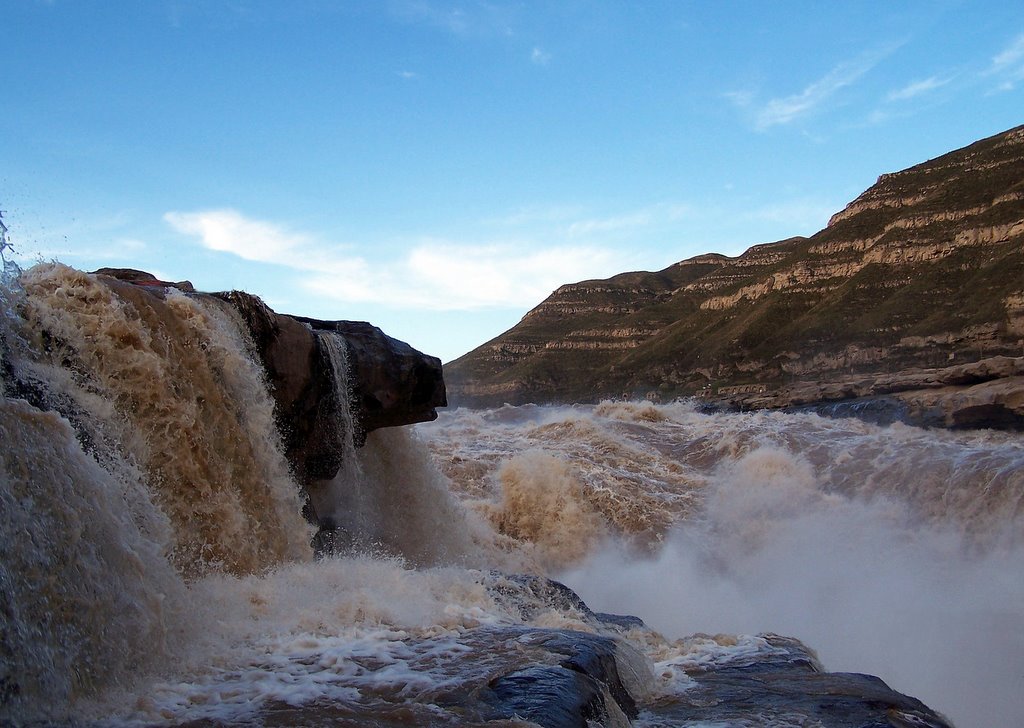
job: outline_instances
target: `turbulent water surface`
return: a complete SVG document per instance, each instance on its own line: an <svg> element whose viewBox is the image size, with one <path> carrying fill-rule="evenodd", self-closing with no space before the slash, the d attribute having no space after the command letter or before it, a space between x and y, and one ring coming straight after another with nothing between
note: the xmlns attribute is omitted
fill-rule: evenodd
<svg viewBox="0 0 1024 728"><path fill-rule="evenodd" d="M631 691L663 704L689 689L688 667L772 648L758 633L792 634L815 648L827 669L872 673L950 716L960 727L1024 725L1024 444L1018 436L987 432L951 433L785 414L702 414L689 404L606 403L595 407L525 407L445 412L434 424L374 432L318 497L356 545L350 553L314 560L297 487L284 458L266 385L229 306L171 291L160 308L120 297L92 277L59 265L39 266L2 288L0 329L4 376L0 419L0 723L177 724L198 721L328 724L470 724L485 717L452 707L464 691L534 654L519 627L595 628L581 612L539 601L508 573L543 573L568 583L596 610L640 615L659 632L626 633ZM325 341L344 388L344 351ZM661 725L641 700L638 724ZM498 654L492 647L503 640L515 648Z"/></svg>
<svg viewBox="0 0 1024 728"><path fill-rule="evenodd" d="M671 638L698 632L752 634L765 631L796 635L815 648L827 669L876 673L898 690L918 696L962 725L1024 725L1024 444L1018 436L990 432L954 433L788 414L701 414L690 404L605 403L596 407L510 407L489 411L457 410L419 429L463 502L487 517L500 531L528 541L536 557L598 610L637 614Z"/></svg>

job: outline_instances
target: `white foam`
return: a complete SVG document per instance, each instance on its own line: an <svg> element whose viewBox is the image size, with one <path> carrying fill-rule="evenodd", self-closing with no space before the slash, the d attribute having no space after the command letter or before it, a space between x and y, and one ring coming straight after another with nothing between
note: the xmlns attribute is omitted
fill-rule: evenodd
<svg viewBox="0 0 1024 728"><path fill-rule="evenodd" d="M613 490L617 506L670 515L661 546L639 551L633 541L604 542L585 566L561 574L596 610L636 614L673 638L697 632L748 634L767 631L796 636L816 649L828 669L873 673L967 725L998 726L1024 724L1024 708L1019 700L1024 661L1024 442L1017 434L929 431L902 425L881 427L857 421L775 413L702 415L686 402L665 406L621 403L596 407L556 407L449 413L422 430L441 464L456 452L462 463L445 468L461 493L460 477L471 472L477 497L498 483L499 465L538 445L567 464L581 481ZM643 473L647 494L665 494L652 507L651 501L630 497L630 480L619 472ZM677 674L684 688L682 663L649 651L656 663ZM598 487L583 491L595 506Z"/></svg>

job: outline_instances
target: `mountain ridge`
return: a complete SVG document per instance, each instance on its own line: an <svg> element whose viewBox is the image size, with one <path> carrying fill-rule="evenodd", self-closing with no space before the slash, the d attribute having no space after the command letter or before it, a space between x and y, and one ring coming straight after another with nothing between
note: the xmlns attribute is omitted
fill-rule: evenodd
<svg viewBox="0 0 1024 728"><path fill-rule="evenodd" d="M820 402L873 394L867 385L825 395L839 383L961 366L993 357L1020 357L1024 352L1024 126L1019 126L898 172L884 174L813 235L754 245L737 257L706 252L654 272L637 271L560 286L513 328L444 367L450 400L456 405L494 406L506 403L591 402L605 398L642 397L658 401L697 395L728 406L781 407L816 401L807 384L823 387ZM799 385L804 392L796 401L786 392ZM1003 367L1004 376L1015 376L1016 364Z"/></svg>

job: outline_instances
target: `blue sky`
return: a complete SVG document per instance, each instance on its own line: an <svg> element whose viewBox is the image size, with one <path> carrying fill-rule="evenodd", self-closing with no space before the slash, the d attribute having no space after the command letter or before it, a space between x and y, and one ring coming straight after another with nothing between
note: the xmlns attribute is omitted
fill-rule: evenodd
<svg viewBox="0 0 1024 728"><path fill-rule="evenodd" d="M1024 4L1007 2L494 2L431 0L360 2L225 0L0 0L0 204L21 264L54 259L88 271L102 266L136 267L207 290L242 289L258 294L277 311L323 318L368 320L420 349L450 360L509 328L559 284L631 270L655 270L704 251L736 255L751 245L816 231L883 172L896 171L1024 122Z"/></svg>

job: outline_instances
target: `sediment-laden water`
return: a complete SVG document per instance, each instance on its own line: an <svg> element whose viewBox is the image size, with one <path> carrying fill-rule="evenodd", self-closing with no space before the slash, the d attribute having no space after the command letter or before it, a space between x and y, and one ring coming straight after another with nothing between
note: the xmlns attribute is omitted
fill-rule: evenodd
<svg viewBox="0 0 1024 728"><path fill-rule="evenodd" d="M1024 441L1011 434L942 432L784 414L702 414L689 404L606 403L595 407L528 407L446 412L436 423L374 432L319 495L318 512L329 513L351 538L351 552L315 560L297 486L287 466L263 375L229 306L171 291L160 309L117 295L92 277L59 265L44 265L5 282L0 299L0 349L3 377L0 428L0 722L121 725L201 722L328 725L475 725L494 718L466 696L491 676L542 658L531 629L602 630L583 609L541 598L520 573L561 578L598 611L638 614L657 630L619 629L618 670L640 701L639 725L665 725L647 705L666 705L693 687L688 668L783 648L758 633L792 634L815 648L826 668L873 673L967 726L1024 725ZM344 390L344 349L325 341Z"/></svg>
<svg viewBox="0 0 1024 728"><path fill-rule="evenodd" d="M531 552L595 609L639 615L670 638L699 632L756 634L765 631L795 635L815 648L827 669L875 673L899 690L919 697L961 725L1014 725L1024 721L1024 457L1024 443L1019 436L988 431L957 433L781 413L701 414L690 402L661 406L644 403L607 403L594 407L509 407L487 411L458 410L418 429L462 501L488 519L501 532L529 540Z"/></svg>

